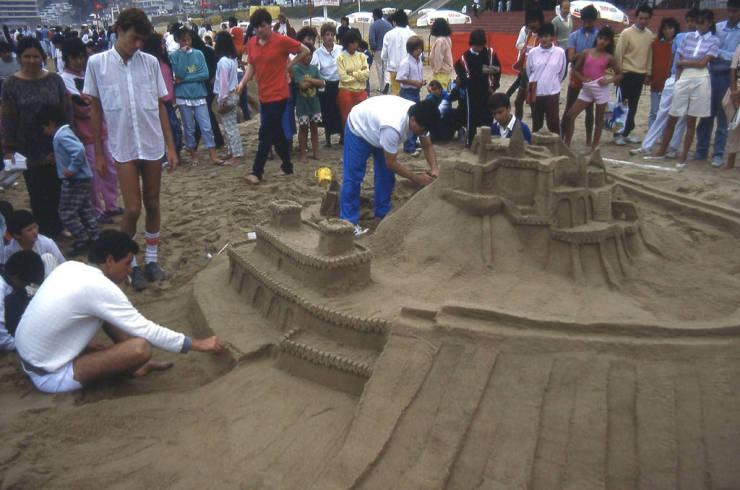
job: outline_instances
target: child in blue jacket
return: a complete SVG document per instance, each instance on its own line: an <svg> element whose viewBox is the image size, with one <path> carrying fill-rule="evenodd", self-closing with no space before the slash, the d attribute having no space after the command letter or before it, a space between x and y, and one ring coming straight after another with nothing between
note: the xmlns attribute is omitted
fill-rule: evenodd
<svg viewBox="0 0 740 490"><path fill-rule="evenodd" d="M61 189L58 212L63 225L72 235L74 239L74 246L67 256L76 256L85 251L89 244L98 238L98 230L96 218L90 199L90 193L92 174L90 167L87 162L85 147L66 122L65 114L59 106L45 105L40 110L37 117L37 122L42 128L45 134L53 137L53 149L58 176L61 180Z"/></svg>

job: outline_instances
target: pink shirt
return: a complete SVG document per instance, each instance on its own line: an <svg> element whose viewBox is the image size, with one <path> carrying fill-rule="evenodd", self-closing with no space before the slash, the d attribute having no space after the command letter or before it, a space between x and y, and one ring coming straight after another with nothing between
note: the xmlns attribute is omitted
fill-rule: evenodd
<svg viewBox="0 0 740 490"><path fill-rule="evenodd" d="M598 80L604 76L608 61L608 56L604 56L601 58L594 58L590 56L590 49L584 61L583 70L583 76L592 81Z"/></svg>
<svg viewBox="0 0 740 490"><path fill-rule="evenodd" d="M173 102L174 98L174 79L172 71L168 64L161 60L159 60L159 63L163 78L167 89L168 95L162 98L162 102Z"/></svg>
<svg viewBox="0 0 740 490"><path fill-rule="evenodd" d="M90 114L90 102L92 98L88 95L81 92L81 88L84 83L84 73L76 73L66 68L61 75L68 93L70 94L74 120L74 132L84 145L93 144ZM107 129L104 119L102 122L102 139L107 139Z"/></svg>
<svg viewBox="0 0 740 490"><path fill-rule="evenodd" d="M545 50L542 46L537 46L529 52L526 63L527 74L531 82L537 82L536 96L547 96L561 93L561 82L565 74L566 66L566 59L565 52L562 48L555 46Z"/></svg>

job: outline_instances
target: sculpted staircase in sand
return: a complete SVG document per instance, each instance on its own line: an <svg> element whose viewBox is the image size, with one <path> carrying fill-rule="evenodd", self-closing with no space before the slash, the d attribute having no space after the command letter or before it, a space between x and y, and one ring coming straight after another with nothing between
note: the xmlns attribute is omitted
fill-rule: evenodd
<svg viewBox="0 0 740 490"><path fill-rule="evenodd" d="M369 283L371 255L367 249L354 243L354 228L350 223L336 219L324 220L317 225L301 220L301 205L291 201L276 201L271 204L272 220L257 227L257 243L249 250L229 250L230 268L230 282L267 321L282 332L278 344L278 365L290 372L357 394L361 393L365 382L372 375L374 363L385 343L389 323L384 319L362 318L322 305L322 298L334 297L363 288Z"/></svg>

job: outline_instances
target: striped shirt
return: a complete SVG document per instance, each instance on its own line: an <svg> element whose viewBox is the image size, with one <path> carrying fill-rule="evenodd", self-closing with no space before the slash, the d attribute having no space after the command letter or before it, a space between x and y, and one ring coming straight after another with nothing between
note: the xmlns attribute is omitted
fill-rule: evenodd
<svg viewBox="0 0 740 490"><path fill-rule="evenodd" d="M678 56L683 61L699 61L708 56L716 57L719 53L719 39L709 31L701 36L697 30L696 32L687 33L678 49Z"/></svg>

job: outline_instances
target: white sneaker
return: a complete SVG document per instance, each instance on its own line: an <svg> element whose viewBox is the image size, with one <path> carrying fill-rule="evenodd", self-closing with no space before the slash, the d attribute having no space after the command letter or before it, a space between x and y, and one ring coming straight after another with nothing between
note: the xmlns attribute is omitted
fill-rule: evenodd
<svg viewBox="0 0 740 490"><path fill-rule="evenodd" d="M678 162L676 163L676 167L677 169L681 169L685 168L688 164L688 163L684 161L685 162Z"/></svg>
<svg viewBox="0 0 740 490"><path fill-rule="evenodd" d="M637 144L641 143L641 140L637 138L636 138L630 134L626 137L625 138L626 142L633 144Z"/></svg>
<svg viewBox="0 0 740 490"><path fill-rule="evenodd" d="M639 148L630 149L629 152L632 156L633 155L645 154L649 152L648 150L642 147L637 147Z"/></svg>
<svg viewBox="0 0 740 490"><path fill-rule="evenodd" d="M354 234L355 236L359 236L363 235L368 232L368 228L363 228L358 224L355 225Z"/></svg>
<svg viewBox="0 0 740 490"><path fill-rule="evenodd" d="M667 158L674 159L678 158L678 150L674 149L667 151L666 156Z"/></svg>
<svg viewBox="0 0 740 490"><path fill-rule="evenodd" d="M722 167L724 164L724 160L722 156L717 155L713 157L712 162L712 166L716 168Z"/></svg>
<svg viewBox="0 0 740 490"><path fill-rule="evenodd" d="M624 146L626 143L625 139L622 135L618 135L614 138L613 143L616 145L620 146Z"/></svg>

